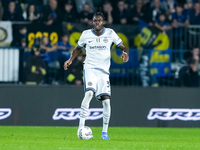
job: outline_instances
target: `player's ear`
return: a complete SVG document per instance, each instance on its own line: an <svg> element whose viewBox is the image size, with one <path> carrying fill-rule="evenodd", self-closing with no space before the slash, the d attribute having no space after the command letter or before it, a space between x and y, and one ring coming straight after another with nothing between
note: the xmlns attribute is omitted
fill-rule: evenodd
<svg viewBox="0 0 200 150"><path fill-rule="evenodd" d="M104 19L103 24L104 26L106 23Z"/></svg>

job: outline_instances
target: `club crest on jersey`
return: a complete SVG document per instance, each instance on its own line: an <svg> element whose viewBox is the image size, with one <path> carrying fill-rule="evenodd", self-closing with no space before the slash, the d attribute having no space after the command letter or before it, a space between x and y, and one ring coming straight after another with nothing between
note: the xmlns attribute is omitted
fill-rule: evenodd
<svg viewBox="0 0 200 150"><path fill-rule="evenodd" d="M92 86L92 82L88 82L88 86Z"/></svg>
<svg viewBox="0 0 200 150"><path fill-rule="evenodd" d="M98 38L97 37L96 42L100 42L100 38Z"/></svg>
<svg viewBox="0 0 200 150"><path fill-rule="evenodd" d="M107 37L106 36L103 40L104 43L107 43L108 41Z"/></svg>

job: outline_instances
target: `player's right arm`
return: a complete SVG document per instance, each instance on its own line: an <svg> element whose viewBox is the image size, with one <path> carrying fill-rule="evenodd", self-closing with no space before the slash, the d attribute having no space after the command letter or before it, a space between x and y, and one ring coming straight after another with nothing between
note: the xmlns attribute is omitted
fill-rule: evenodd
<svg viewBox="0 0 200 150"><path fill-rule="evenodd" d="M64 70L67 70L69 65L71 64L74 59L78 56L82 48L78 46L77 46L73 49L70 59L65 62L64 65Z"/></svg>
<svg viewBox="0 0 200 150"><path fill-rule="evenodd" d="M85 33L84 30L80 37L78 43L78 45L73 49L70 59L65 62L64 65L64 69L67 70L69 65L71 64L74 59L78 56L82 48L82 46L83 48L86 43L85 39L84 35L85 37Z"/></svg>
<svg viewBox="0 0 200 150"><path fill-rule="evenodd" d="M124 45L122 41L119 37L115 32L113 29L112 32L113 43L115 43L117 47L119 47L123 52L121 56L123 58L123 62L127 62L129 59L129 49Z"/></svg>

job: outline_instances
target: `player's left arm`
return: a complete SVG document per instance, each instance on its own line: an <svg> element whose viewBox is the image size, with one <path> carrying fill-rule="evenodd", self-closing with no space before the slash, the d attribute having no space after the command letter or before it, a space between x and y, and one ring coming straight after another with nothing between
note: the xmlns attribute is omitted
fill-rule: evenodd
<svg viewBox="0 0 200 150"><path fill-rule="evenodd" d="M129 49L122 43L118 46L123 52L121 56L123 58L123 62L127 62L129 59Z"/></svg>

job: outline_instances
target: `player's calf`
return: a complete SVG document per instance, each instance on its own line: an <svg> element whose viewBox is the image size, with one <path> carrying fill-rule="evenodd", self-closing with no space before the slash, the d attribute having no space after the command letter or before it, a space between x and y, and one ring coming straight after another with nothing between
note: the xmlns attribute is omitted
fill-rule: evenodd
<svg viewBox="0 0 200 150"><path fill-rule="evenodd" d="M80 119L79 124L79 128L83 127L85 124L85 119L87 115L90 102L93 96L93 91L87 91L86 93L85 91L85 95L81 105Z"/></svg>

